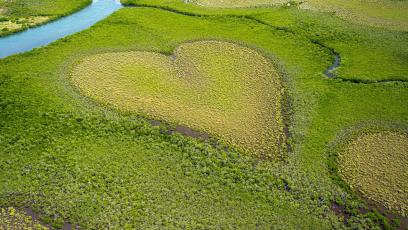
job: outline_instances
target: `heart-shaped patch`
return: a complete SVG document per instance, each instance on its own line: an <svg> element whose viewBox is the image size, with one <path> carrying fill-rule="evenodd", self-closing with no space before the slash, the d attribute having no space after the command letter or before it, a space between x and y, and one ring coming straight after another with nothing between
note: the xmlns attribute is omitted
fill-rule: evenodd
<svg viewBox="0 0 408 230"><path fill-rule="evenodd" d="M182 124L214 135L231 145L249 153L264 157L274 157L281 156L285 148L285 139L283 130L282 101L284 89L278 72L267 58L250 48L231 43L218 41L199 41L180 45L171 56L151 52L137 51L98 54L85 57L77 62L71 73L71 79L74 85L85 95L99 102L123 111L129 111L149 116L153 118Z"/></svg>

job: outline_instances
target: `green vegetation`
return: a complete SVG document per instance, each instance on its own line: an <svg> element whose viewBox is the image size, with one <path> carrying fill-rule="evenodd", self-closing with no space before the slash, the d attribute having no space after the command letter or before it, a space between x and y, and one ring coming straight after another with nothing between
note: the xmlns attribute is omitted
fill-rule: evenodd
<svg viewBox="0 0 408 230"><path fill-rule="evenodd" d="M78 86L84 94L103 103L125 111L141 112L157 119L164 120L186 125L219 136L230 145L235 146L246 152L267 158L282 157L285 147L281 102L283 94L283 88L278 73L267 59L255 51L248 48L225 42L209 41L203 41L180 45L173 54L174 59L157 53L137 52L108 53L85 57L73 70L72 77L74 84Z"/></svg>
<svg viewBox="0 0 408 230"><path fill-rule="evenodd" d="M408 14L406 13L408 10L408 1L404 0L376 0L372 1L356 0L350 0L346 1L340 0L310 0L300 5L301 8L308 9L331 12L335 12L336 15L352 23L357 23L397 30L408 31Z"/></svg>
<svg viewBox="0 0 408 230"><path fill-rule="evenodd" d="M210 7L220 7L229 8L246 7L265 6L269 6L283 4L288 2L285 0L217 0L193 0L191 1L184 1L188 3L190 2L201 6Z"/></svg>
<svg viewBox="0 0 408 230"><path fill-rule="evenodd" d="M408 214L408 180L407 168L408 162L408 136L404 134L388 132L364 134L353 141L345 148L344 152L339 154L339 172L350 185L350 187L356 189L366 197L383 205L392 210L396 210L404 216Z"/></svg>
<svg viewBox="0 0 408 230"><path fill-rule="evenodd" d="M198 6L185 4L178 1L154 0L126 0L123 4L154 7L176 12L182 14L193 16L208 17L215 17L221 20L238 20L247 23L260 26L266 30L270 30L285 33L289 36L294 36L298 39L305 42L322 44L327 47L321 52L331 53L330 49L335 51L341 55L341 66L335 70L337 77L355 82L407 81L408 75L408 36L406 32L391 31L382 29L352 24L339 19L328 13L321 13L310 11L300 11L299 9L291 7L287 8L247 9L219 9L209 10Z"/></svg>
<svg viewBox="0 0 408 230"><path fill-rule="evenodd" d="M381 213L370 210L363 198L333 179L328 149L344 130L357 124L371 125L386 122L408 125L408 96L407 33L350 24L326 13L302 11L294 7L286 7L263 9L208 9L176 1L153 0L147 1L141 0L136 3L150 6L122 9L90 29L58 41L46 47L0 60L0 207L31 207L40 217L43 222L59 227L66 221L86 229L178 228L295 229L366 229L397 228L398 218L388 219ZM102 57L116 58L115 64L151 56L151 66L161 57L161 66L153 65L157 71L189 56L199 64L209 64L198 55L208 51L179 54L177 47L194 50L196 41L226 41L218 43L250 53L255 58L234 58L221 52L225 59L242 62L269 59L273 64L271 77L279 73L291 106L287 114L290 150L285 161L263 160L224 145L216 140L201 141L175 133L169 134L174 125L165 123L156 127L134 110L113 109L83 95L93 96L73 86L69 76L86 76L84 71L71 75L83 67L103 71L121 69ZM150 81L159 85L163 83L156 75L135 73L144 66L133 65L122 69L120 82L129 79L132 87L142 90L144 96L154 94L153 88L135 81L136 77L146 83ZM333 50L341 55L341 66L335 72L337 78L329 79L323 73L334 61ZM262 86L277 89L277 85L261 86L255 81L253 87L260 87L261 91L253 92L258 96L265 96ZM338 216L332 209L334 203L345 208ZM170 84L165 87L176 91L184 85ZM163 77L178 81L175 74L163 73ZM168 54L178 53L173 60L157 53ZM200 103L219 103L202 99ZM239 70L248 71L252 69L238 66ZM91 68L87 63L101 62ZM196 97L187 89L188 96ZM274 106L280 100L272 100ZM219 87L228 92L229 88ZM160 97L168 96L161 92Z"/></svg>
<svg viewBox="0 0 408 230"><path fill-rule="evenodd" d="M92 0L0 0L0 36L6 35L23 30L27 28L37 26L64 16L81 9L92 2Z"/></svg>
<svg viewBox="0 0 408 230"><path fill-rule="evenodd" d="M376 0L372 1L356 0L350 0L346 1L342 0L316 0L300 1L278 0L187 0L186 3L193 3L200 6L209 7L234 8L241 7L252 7L273 6L280 5L288 7L295 6L304 9L327 12L333 12L341 18L346 20L351 23L356 23L386 28L396 30L408 31L408 5L408 1L400 0ZM141 0L126 0L126 2L135 2L139 3ZM154 1L171 2L167 0L156 0Z"/></svg>

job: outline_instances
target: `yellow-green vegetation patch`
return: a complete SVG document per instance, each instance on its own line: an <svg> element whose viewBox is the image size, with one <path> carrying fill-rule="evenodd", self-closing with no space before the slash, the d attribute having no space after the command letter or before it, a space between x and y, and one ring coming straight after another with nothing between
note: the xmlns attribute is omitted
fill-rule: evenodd
<svg viewBox="0 0 408 230"><path fill-rule="evenodd" d="M11 32L20 30L24 28L30 27L45 23L51 19L47 16L34 16L30 17L22 18L10 20L0 21L0 35L1 33L2 32Z"/></svg>
<svg viewBox="0 0 408 230"><path fill-rule="evenodd" d="M373 26L378 26L398 30L408 30L408 8L408 1L382 0L362 1L364 0L350 0L346 1L342 0L310 0L300 4L301 8L318 10L320 11L335 12L340 17L351 22L366 24Z"/></svg>
<svg viewBox="0 0 408 230"><path fill-rule="evenodd" d="M0 31L12 31L20 29L23 26L20 24L18 24L14 22L10 21L2 21L4 22L0 22Z"/></svg>
<svg viewBox="0 0 408 230"><path fill-rule="evenodd" d="M386 0L372 0L368 1L360 0L310 0L306 1L296 0L295 1L289 0L186 0L185 2L189 3L190 2L201 6L208 7L233 8L248 7L277 6L299 6L299 8L327 12L333 12L338 16L350 22L355 23L363 24L397 30L408 31L408 1Z"/></svg>
<svg viewBox="0 0 408 230"><path fill-rule="evenodd" d="M127 52L98 54L86 57L79 61L72 71L72 81L80 90L84 94L98 101L112 106L120 110L141 113L157 119L183 124L193 128L207 132L219 137L228 144L262 157L274 157L281 156L284 151L285 141L283 130L284 126L281 103L283 99L284 90L279 74L269 59L252 49L232 43L217 41L199 41L180 45L170 57L159 53L132 51Z"/></svg>
<svg viewBox="0 0 408 230"><path fill-rule="evenodd" d="M277 5L286 3L289 1L283 0L193 0L192 2L199 5L209 7L221 7L226 8L245 7L266 6Z"/></svg>
<svg viewBox="0 0 408 230"><path fill-rule="evenodd" d="M378 133L368 133L358 136L355 140L351 141L339 155L339 172L343 179L348 182L351 188L356 190L369 199L383 205L389 209L399 212L402 216L407 216L408 210L408 135L396 132L382 132Z"/></svg>
<svg viewBox="0 0 408 230"><path fill-rule="evenodd" d="M27 215L23 212L12 207L8 207L10 208L1 208L0 211L0 229L5 229L3 230L9 229L18 230L22 229L27 230L48 230L49 228L45 226L44 226L36 220L34 220L31 216Z"/></svg>

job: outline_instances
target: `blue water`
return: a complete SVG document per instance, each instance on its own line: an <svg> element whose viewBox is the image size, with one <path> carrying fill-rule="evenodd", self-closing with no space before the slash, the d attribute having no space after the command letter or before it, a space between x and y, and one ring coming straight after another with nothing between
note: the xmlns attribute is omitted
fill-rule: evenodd
<svg viewBox="0 0 408 230"><path fill-rule="evenodd" d="M11 55L28 51L38 47L44 46L54 41L69 35L86 29L103 19L122 7L119 0L93 0L93 3L82 10L70 15L44 25L8 36L0 38L0 59Z"/></svg>

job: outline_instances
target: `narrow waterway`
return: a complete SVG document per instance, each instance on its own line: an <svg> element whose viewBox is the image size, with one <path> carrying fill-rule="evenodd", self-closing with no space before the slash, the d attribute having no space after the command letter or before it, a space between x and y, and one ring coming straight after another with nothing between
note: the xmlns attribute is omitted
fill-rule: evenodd
<svg viewBox="0 0 408 230"><path fill-rule="evenodd" d="M44 46L63 37L70 35L88 28L105 18L122 7L122 6L119 0L93 0L93 3L85 8L77 12L46 24L4 37L0 38L0 59L11 55L28 51L38 47Z"/></svg>
<svg viewBox="0 0 408 230"><path fill-rule="evenodd" d="M341 59L340 54L333 52L334 56L334 60L331 66L328 67L324 72L325 75L330 78L335 78L336 76L332 71L336 69L340 66L341 62Z"/></svg>

